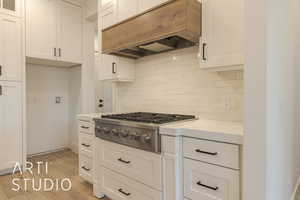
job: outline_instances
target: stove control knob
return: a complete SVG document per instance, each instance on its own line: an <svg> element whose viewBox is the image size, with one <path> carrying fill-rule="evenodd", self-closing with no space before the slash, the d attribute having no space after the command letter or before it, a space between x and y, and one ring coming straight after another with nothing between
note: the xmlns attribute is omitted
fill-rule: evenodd
<svg viewBox="0 0 300 200"><path fill-rule="evenodd" d="M102 130L100 131L106 134L109 134L110 132L109 128L103 127L99 130Z"/></svg>
<svg viewBox="0 0 300 200"><path fill-rule="evenodd" d="M127 130L122 130L121 132L121 136L124 137L128 137L129 133L129 131Z"/></svg>
<svg viewBox="0 0 300 200"><path fill-rule="evenodd" d="M147 143L151 143L151 139L152 139L150 135L145 134L143 137L144 142Z"/></svg>
<svg viewBox="0 0 300 200"><path fill-rule="evenodd" d="M112 129L111 132L113 135L118 136L119 134L117 129Z"/></svg>
<svg viewBox="0 0 300 200"><path fill-rule="evenodd" d="M130 138L134 140L139 140L140 139L140 135L136 132L133 132L130 134Z"/></svg>

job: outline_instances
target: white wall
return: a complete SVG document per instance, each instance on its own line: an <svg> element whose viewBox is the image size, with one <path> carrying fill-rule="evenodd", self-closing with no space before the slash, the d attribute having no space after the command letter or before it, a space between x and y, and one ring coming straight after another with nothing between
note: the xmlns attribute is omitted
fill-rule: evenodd
<svg viewBox="0 0 300 200"><path fill-rule="evenodd" d="M69 146L74 152L78 152L78 124L77 115L81 113L81 102L82 104L81 97L82 99L81 90L81 67L79 66L77 67L73 67L69 69L69 84L68 82L69 88L69 136L68 138Z"/></svg>
<svg viewBox="0 0 300 200"><path fill-rule="evenodd" d="M62 68L48 67L36 65L27 65L26 69L27 91L27 142L28 154L34 154L53 150L68 147L68 133L69 113L68 115L69 107L69 86L68 88L69 73L68 69ZM62 97L62 104L55 104L55 99L56 95Z"/></svg>
<svg viewBox="0 0 300 200"><path fill-rule="evenodd" d="M247 51L245 70L245 125L244 156L244 196L243 200L287 200L291 199L299 176L299 152L300 148L299 123L300 118L299 105L300 104L299 97L299 45L299 29L299 9L300 11L299 2L292 0L283 1L281 0L262 0L256 1L250 0L246 0L246 11L247 43L246 47Z"/></svg>
<svg viewBox="0 0 300 200"><path fill-rule="evenodd" d="M243 82L242 71L238 71L214 73L205 71L200 69L197 56L198 48L189 48L147 57L137 60L136 73L136 80L132 83L122 83L118 84L119 92L119 110L122 112L142 111L191 114L199 115L204 118L212 119L236 121L242 121L243 105Z"/></svg>

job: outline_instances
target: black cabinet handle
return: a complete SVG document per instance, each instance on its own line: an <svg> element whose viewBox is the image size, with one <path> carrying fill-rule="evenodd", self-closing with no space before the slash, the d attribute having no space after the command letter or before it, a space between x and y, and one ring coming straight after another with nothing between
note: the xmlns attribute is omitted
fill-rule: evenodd
<svg viewBox="0 0 300 200"><path fill-rule="evenodd" d="M128 193L124 192L122 188L121 187L118 191L123 194L127 196L130 196L131 194L132 193Z"/></svg>
<svg viewBox="0 0 300 200"><path fill-rule="evenodd" d="M0 96L2 96L3 95L2 90L2 86L0 84Z"/></svg>
<svg viewBox="0 0 300 200"><path fill-rule="evenodd" d="M84 169L86 171L90 171L90 169L84 166L81 168Z"/></svg>
<svg viewBox="0 0 300 200"><path fill-rule="evenodd" d="M81 128L85 129L89 129L89 127L85 126L81 126Z"/></svg>
<svg viewBox="0 0 300 200"><path fill-rule="evenodd" d="M205 53L206 49L207 43L203 43L202 46L202 58L203 60L207 60L206 55L206 51Z"/></svg>
<svg viewBox="0 0 300 200"><path fill-rule="evenodd" d="M132 162L130 161L126 161L121 158L120 158L117 160L123 163L128 164Z"/></svg>
<svg viewBox="0 0 300 200"><path fill-rule="evenodd" d="M90 147L92 145L88 145L84 143L80 144L85 147Z"/></svg>
<svg viewBox="0 0 300 200"><path fill-rule="evenodd" d="M0 65L0 76L2 76L2 65Z"/></svg>
<svg viewBox="0 0 300 200"><path fill-rule="evenodd" d="M200 153L214 156L218 155L218 152L211 152L203 151L199 149L194 150L198 153Z"/></svg>
<svg viewBox="0 0 300 200"><path fill-rule="evenodd" d="M112 73L115 74L116 73L115 68L116 63L114 61L112 64Z"/></svg>
<svg viewBox="0 0 300 200"><path fill-rule="evenodd" d="M59 57L61 57L61 48L59 48Z"/></svg>
<svg viewBox="0 0 300 200"><path fill-rule="evenodd" d="M54 48L54 55L56 58L57 54L56 52L58 51L56 51L57 49L58 48Z"/></svg>
<svg viewBox="0 0 300 200"><path fill-rule="evenodd" d="M202 187L216 191L220 188L218 187L214 187L206 185L201 183L201 181L197 182L197 184L198 185Z"/></svg>

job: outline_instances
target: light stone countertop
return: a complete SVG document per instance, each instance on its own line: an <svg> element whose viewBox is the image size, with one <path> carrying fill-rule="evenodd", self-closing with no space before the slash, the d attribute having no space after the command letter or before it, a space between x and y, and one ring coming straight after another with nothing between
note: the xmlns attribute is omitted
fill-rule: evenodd
<svg viewBox="0 0 300 200"><path fill-rule="evenodd" d="M164 135L177 136L183 136L202 139L228 143L237 144L243 144L243 124L238 122L231 122L211 120L201 119L196 120L184 122L180 122L172 124L164 125L160 127L160 134Z"/></svg>
<svg viewBox="0 0 300 200"><path fill-rule="evenodd" d="M178 122L172 123L165 125L160 125L160 134L164 135L177 136L183 136L202 139L215 141L236 144L243 144L243 124L240 122L232 122L212 120L202 119L197 119L197 120L182 122ZM100 118L103 113L93 113L89 114L81 114L77 115L77 119L84 121L87 121L93 123L93 118ZM113 114L111 113L104 113L107 114Z"/></svg>

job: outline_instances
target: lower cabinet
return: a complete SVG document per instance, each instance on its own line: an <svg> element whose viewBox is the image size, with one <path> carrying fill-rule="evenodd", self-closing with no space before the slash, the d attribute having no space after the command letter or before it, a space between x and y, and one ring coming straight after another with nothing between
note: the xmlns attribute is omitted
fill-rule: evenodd
<svg viewBox="0 0 300 200"><path fill-rule="evenodd" d="M17 162L21 164L23 163L22 161L23 157L22 152L22 106L22 84L15 82L8 82L0 81L0 139L1 137L0 144L1 148L0 155L0 171L8 170L14 167Z"/></svg>
<svg viewBox="0 0 300 200"><path fill-rule="evenodd" d="M79 138L79 175L86 181L93 183L94 167L94 157L93 153L95 136L94 125L93 123L79 120L78 130L79 130L78 136Z"/></svg>
<svg viewBox="0 0 300 200"><path fill-rule="evenodd" d="M239 171L217 166L196 161L188 159L184 159L184 195L188 198L194 200L200 199L211 200L239 200Z"/></svg>
<svg viewBox="0 0 300 200"><path fill-rule="evenodd" d="M133 180L125 176L119 174L111 170L104 167L100 167L98 168L99 178L99 189L106 195L110 198L114 200L150 200L162 200L162 194L161 192L151 188L139 182Z"/></svg>

